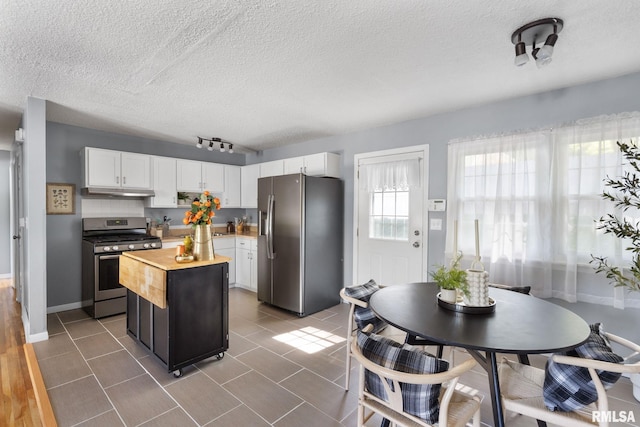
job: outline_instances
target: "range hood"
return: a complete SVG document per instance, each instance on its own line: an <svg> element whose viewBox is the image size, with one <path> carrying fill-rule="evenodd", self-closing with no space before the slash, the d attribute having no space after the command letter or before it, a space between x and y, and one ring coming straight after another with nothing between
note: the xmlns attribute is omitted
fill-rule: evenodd
<svg viewBox="0 0 640 427"><path fill-rule="evenodd" d="M154 197L155 195L154 190L134 189L113 188L101 187L86 187L81 189L81 195L86 196L104 197L123 198L141 198Z"/></svg>

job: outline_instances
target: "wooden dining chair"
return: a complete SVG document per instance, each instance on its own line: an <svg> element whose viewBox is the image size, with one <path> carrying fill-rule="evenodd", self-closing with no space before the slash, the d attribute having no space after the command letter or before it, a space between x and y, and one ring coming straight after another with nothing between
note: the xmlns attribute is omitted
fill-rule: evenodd
<svg viewBox="0 0 640 427"><path fill-rule="evenodd" d="M635 352L623 360L621 357L622 363L617 363L580 357L556 354L551 356L550 360L554 363L571 369L570 373L560 375L560 382L572 381L577 377L575 369L583 368L587 370L590 378L597 394L595 402L573 410L559 410L551 411L545 402L545 370L513 361L504 358L499 367L499 377L503 405L506 410L533 418L540 421L570 427L597 426L610 426L609 402L606 389L613 384L608 384L601 379L602 373L640 373L640 360L633 363L624 363L640 353L640 346L632 342L613 334L604 332L603 334L609 341L617 343ZM573 396L564 396L573 402L584 400L585 390L580 388L580 393ZM574 388L579 386L573 385L564 389ZM549 387L549 380L547 375L547 387Z"/></svg>
<svg viewBox="0 0 640 427"><path fill-rule="evenodd" d="M361 329L371 323L375 332L381 332L388 324L381 319L377 318L369 306L368 302L372 294L381 288L375 282L372 278L371 280L364 284L341 289L340 294L341 298L346 302L350 304L350 309L347 321L346 350L345 390L348 391L349 387L351 368L351 345L356 330Z"/></svg>
<svg viewBox="0 0 640 427"><path fill-rule="evenodd" d="M357 426L362 427L376 412L394 425L409 426L418 426L461 427L472 421L474 427L480 427L480 414L481 398L477 391L458 382L460 376L474 367L477 362L471 358L460 364L449 369L449 363L410 345L401 344L372 333L366 333L372 328L366 327L363 332L359 331L356 338L351 344L352 355L360 363L359 372Z"/></svg>

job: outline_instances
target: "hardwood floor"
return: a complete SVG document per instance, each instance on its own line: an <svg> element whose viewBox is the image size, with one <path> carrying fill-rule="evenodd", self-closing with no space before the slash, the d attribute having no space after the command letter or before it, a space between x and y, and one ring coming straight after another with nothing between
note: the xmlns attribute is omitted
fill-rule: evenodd
<svg viewBox="0 0 640 427"><path fill-rule="evenodd" d="M38 426L42 425L30 377L24 350L25 337L21 319L20 305L15 301L14 289L10 279L0 279L0 314L2 321L2 326L0 330L0 385L2 389L2 398L0 402L0 425L7 426Z"/></svg>

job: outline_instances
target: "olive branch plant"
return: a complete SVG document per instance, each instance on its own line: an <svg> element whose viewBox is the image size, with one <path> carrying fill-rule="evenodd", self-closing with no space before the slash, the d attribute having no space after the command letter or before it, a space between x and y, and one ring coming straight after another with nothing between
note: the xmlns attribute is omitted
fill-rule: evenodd
<svg viewBox="0 0 640 427"><path fill-rule="evenodd" d="M630 220L625 217L621 218L612 214L606 214L598 219L596 228L607 234L611 234L618 238L627 240L630 244L624 249L631 252L632 256L631 264L628 268L628 274L622 269L609 263L607 257L591 255L590 263L594 264L596 273L603 273L615 287L623 287L631 291L640 291L640 222ZM640 159L640 148L632 142L626 143L617 141L617 145L627 163L631 167L632 171L625 171L622 176L616 178L606 177L603 183L610 189L603 191L601 198L611 202L624 213L631 209L640 209Z"/></svg>

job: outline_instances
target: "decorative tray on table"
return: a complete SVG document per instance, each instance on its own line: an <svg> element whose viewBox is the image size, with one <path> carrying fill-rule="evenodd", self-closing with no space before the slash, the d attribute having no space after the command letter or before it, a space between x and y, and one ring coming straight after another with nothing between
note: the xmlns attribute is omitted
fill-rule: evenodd
<svg viewBox="0 0 640 427"><path fill-rule="evenodd" d="M194 260L194 256L192 255L176 255L175 258L176 262L179 263L186 263L193 262Z"/></svg>
<svg viewBox="0 0 640 427"><path fill-rule="evenodd" d="M489 305L485 306L474 306L468 305L461 299L459 299L454 303L442 300L440 297L440 292L437 295L438 305L442 307L452 311L470 314L486 314L495 312L496 303L493 298L489 297Z"/></svg>

